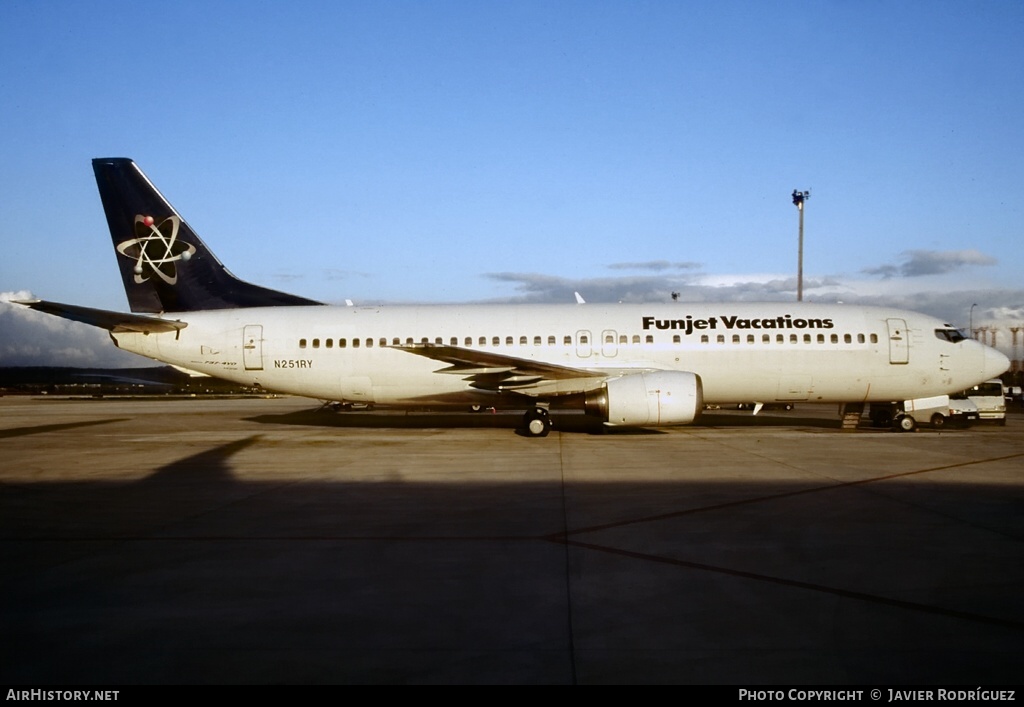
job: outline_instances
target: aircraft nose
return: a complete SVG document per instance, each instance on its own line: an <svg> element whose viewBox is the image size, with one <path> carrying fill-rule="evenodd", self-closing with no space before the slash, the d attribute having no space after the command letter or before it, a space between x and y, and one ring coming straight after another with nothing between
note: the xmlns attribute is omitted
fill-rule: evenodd
<svg viewBox="0 0 1024 707"><path fill-rule="evenodd" d="M985 347L983 366L985 379L989 379L997 377L1009 369L1010 362L1007 356L992 347Z"/></svg>

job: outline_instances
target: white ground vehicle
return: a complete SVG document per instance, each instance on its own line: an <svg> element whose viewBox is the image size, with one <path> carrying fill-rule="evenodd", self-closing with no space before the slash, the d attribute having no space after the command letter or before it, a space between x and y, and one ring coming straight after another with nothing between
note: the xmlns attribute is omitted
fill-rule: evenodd
<svg viewBox="0 0 1024 707"><path fill-rule="evenodd" d="M950 411L949 418L949 423L958 425L964 427L968 426L979 419L979 412L977 406L968 398L964 395L960 394L955 394L950 396L949 407Z"/></svg>
<svg viewBox="0 0 1024 707"><path fill-rule="evenodd" d="M992 379L963 391L967 398L977 406L980 421L993 421L1000 425L1006 425L1006 407L1003 387L1000 379Z"/></svg>
<svg viewBox="0 0 1024 707"><path fill-rule="evenodd" d="M960 397L944 395L908 400L895 403L871 405L870 416L876 427L886 427L891 426L898 431L913 431L920 424L927 424L935 428L941 428L947 425L965 427L978 418L978 407L962 393Z"/></svg>

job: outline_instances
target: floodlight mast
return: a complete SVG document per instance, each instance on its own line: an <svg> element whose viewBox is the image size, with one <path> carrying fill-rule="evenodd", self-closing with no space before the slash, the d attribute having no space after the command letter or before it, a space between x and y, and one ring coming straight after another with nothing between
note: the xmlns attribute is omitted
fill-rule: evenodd
<svg viewBox="0 0 1024 707"><path fill-rule="evenodd" d="M795 189L792 193L792 200L794 205L798 208L799 214L799 241L798 250L797 301L802 301L803 297L803 253L804 231L804 202L810 198L810 191L800 191Z"/></svg>

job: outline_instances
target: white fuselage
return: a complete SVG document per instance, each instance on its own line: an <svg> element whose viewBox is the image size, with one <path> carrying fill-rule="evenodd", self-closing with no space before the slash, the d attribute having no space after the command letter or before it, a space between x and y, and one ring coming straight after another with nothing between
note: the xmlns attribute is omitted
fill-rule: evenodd
<svg viewBox="0 0 1024 707"><path fill-rule="evenodd" d="M541 399L598 388L605 380L633 372L657 370L694 372L701 378L706 403L798 401L823 402L893 401L937 395L964 389L1005 371L1007 357L973 340L950 340L951 327L932 317L898 309L798 303L710 304L675 303L636 305L444 305L362 307L304 306L217 310L163 315L187 323L178 333L112 333L119 347L148 357L243 384L325 400L392 405L434 405L500 401L500 395L473 387L469 376L443 372L449 365L395 346L423 343L437 344L591 372L594 376L540 383L521 392Z"/></svg>

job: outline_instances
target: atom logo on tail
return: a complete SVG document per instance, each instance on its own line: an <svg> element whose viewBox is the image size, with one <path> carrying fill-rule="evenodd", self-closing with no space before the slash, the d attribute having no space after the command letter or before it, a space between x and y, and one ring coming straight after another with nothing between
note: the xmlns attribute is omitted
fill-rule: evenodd
<svg viewBox="0 0 1024 707"><path fill-rule="evenodd" d="M134 283L141 284L147 282L150 277L143 265L148 265L150 270L166 283L172 285L176 284L177 278L176 261L188 261L197 252L193 245L178 239L178 232L181 219L177 216L171 216L156 224L152 216L136 215L134 223L135 238L121 242L116 246L116 250L122 255L137 262L134 268Z"/></svg>

